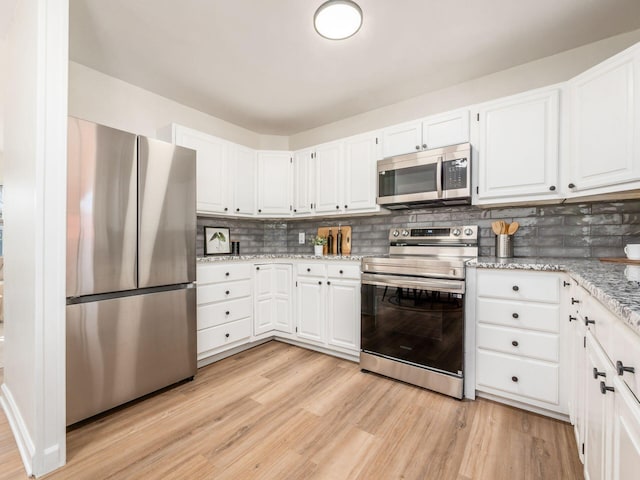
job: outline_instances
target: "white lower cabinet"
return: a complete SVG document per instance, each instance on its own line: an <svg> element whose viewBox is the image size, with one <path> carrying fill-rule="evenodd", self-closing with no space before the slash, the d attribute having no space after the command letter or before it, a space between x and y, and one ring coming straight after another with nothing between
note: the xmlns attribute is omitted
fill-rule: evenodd
<svg viewBox="0 0 640 480"><path fill-rule="evenodd" d="M325 292L326 288L324 277L299 277L296 283L297 325L297 337L321 344L325 343L325 327L324 322L326 297Z"/></svg>
<svg viewBox="0 0 640 480"><path fill-rule="evenodd" d="M360 313L360 282L357 280L345 280L330 278L327 281L327 319L328 331L327 344L354 350L359 350L360 346L360 331L359 327Z"/></svg>
<svg viewBox="0 0 640 480"><path fill-rule="evenodd" d="M233 264L214 263L210 264L198 264L197 269L197 345L198 361L240 345L248 341L252 334L252 323L253 313L251 283L251 270L249 264Z"/></svg>
<svg viewBox="0 0 640 480"><path fill-rule="evenodd" d="M640 404L635 396L625 388L624 382L614 377L613 384L615 391L612 424L612 449L611 456L612 464L611 479L616 480L623 480L635 478L640 474Z"/></svg>
<svg viewBox="0 0 640 480"><path fill-rule="evenodd" d="M561 362L565 351L562 341L564 329L560 321L560 299L559 292L561 275L554 273L505 270L478 270L477 275L476 322L476 391L540 410L567 414L566 398L568 389L564 380L564 366Z"/></svg>
<svg viewBox="0 0 640 480"><path fill-rule="evenodd" d="M255 316L254 323L254 334L259 335L274 330L288 333L292 332L291 298L292 264L259 264L254 267Z"/></svg>

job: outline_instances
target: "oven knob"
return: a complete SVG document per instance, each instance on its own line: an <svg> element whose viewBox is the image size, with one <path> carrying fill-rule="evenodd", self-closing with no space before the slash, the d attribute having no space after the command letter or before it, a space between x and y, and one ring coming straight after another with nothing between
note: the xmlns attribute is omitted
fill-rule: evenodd
<svg viewBox="0 0 640 480"><path fill-rule="evenodd" d="M473 234L473 230L471 228L467 228L464 230L464 234L468 236L472 235Z"/></svg>
<svg viewBox="0 0 640 480"><path fill-rule="evenodd" d="M457 228L453 230L452 233L455 236L460 236L461 232L459 228L458 230Z"/></svg>
<svg viewBox="0 0 640 480"><path fill-rule="evenodd" d="M394 230L392 234L394 237L398 237L400 233L398 230Z"/></svg>
<svg viewBox="0 0 640 480"><path fill-rule="evenodd" d="M407 237L409 235L409 231L407 230L403 230L402 232L402 236Z"/></svg>

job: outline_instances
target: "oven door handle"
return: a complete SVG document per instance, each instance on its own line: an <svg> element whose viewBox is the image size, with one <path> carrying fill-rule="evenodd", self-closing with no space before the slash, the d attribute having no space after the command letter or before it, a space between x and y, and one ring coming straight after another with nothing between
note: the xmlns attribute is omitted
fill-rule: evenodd
<svg viewBox="0 0 640 480"><path fill-rule="evenodd" d="M408 288L461 294L465 294L465 283L464 281L402 276L392 275L362 273L361 283L364 285L372 285L388 287Z"/></svg>
<svg viewBox="0 0 640 480"><path fill-rule="evenodd" d="M436 184L437 194L438 198L442 198L443 192L442 180L443 174L443 157L439 156L437 160L436 175Z"/></svg>

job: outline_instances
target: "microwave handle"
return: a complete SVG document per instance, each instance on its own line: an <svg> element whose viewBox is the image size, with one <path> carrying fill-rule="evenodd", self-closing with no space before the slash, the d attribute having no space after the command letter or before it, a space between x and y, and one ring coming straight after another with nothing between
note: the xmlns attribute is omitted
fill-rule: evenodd
<svg viewBox="0 0 640 480"><path fill-rule="evenodd" d="M436 182L437 194L438 198L442 198L442 194L443 190L442 185L442 177L443 161L443 157L439 156L437 160L436 175Z"/></svg>

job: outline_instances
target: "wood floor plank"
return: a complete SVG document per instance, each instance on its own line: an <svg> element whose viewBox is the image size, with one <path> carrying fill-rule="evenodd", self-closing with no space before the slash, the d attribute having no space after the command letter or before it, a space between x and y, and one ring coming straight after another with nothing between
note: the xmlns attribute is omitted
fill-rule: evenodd
<svg viewBox="0 0 640 480"><path fill-rule="evenodd" d="M48 480L193 479L235 480L358 479L473 480L583 478L571 425L485 400L460 401L370 373L362 373L354 363L273 341L200 369L196 379L137 402L68 432L68 465L44 478ZM26 478L6 417L0 414L0 480Z"/></svg>

